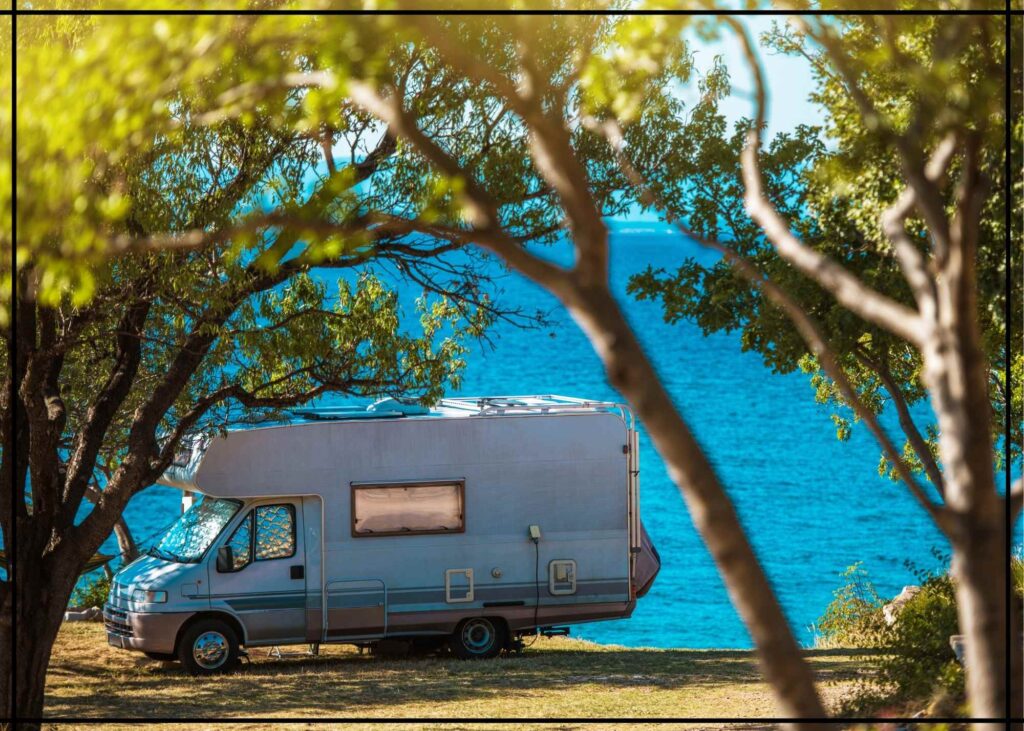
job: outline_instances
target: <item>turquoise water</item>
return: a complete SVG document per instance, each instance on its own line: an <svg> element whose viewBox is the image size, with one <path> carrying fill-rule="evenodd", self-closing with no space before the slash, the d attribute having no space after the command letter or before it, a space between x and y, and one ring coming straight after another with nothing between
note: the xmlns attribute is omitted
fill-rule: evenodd
<svg viewBox="0 0 1024 731"><path fill-rule="evenodd" d="M807 377L800 373L781 376L769 372L757 354L741 352L738 333L705 336L692 324L665 325L657 303L637 302L624 294L628 277L649 265L674 268L686 257L710 258L697 244L656 231L658 224L619 225L612 242L611 272L614 290L673 398L718 469L799 639L809 645L813 640L812 625L828 603L844 568L861 560L882 594L893 595L915 579L905 561L930 570L937 565L931 549L948 552L947 543L903 487L877 475L879 451L867 431L857 427L849 443L838 442L827 410L814 403ZM693 528L683 501L641 428L641 494L643 519L663 559L662 573L630 619L574 627L573 635L596 641L638 647L751 647L750 639L731 606L714 565ZM467 395L551 393L602 399L616 399L586 338L549 294L514 274L500 279L504 304L551 311L551 325L539 331L501 325L495 329L494 348L480 347L471 355L460 393ZM133 498L125 517L138 538L145 538L175 518L181 505L179 492L156 486ZM104 550L117 551L110 540Z"/></svg>

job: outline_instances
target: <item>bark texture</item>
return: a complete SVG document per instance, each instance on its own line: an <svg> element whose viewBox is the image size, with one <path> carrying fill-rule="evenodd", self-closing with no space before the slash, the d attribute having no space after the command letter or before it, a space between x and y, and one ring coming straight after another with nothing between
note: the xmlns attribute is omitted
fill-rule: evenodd
<svg viewBox="0 0 1024 731"><path fill-rule="evenodd" d="M815 688L814 678L735 511L733 504L700 446L676 408L610 292L605 287L592 287L566 296L567 308L592 342L605 367L610 383L626 398L642 422L685 501L692 520L715 561L731 599L753 639L766 678L775 691L781 716L824 718L825 712ZM801 728L815 728L814 724L801 724Z"/></svg>

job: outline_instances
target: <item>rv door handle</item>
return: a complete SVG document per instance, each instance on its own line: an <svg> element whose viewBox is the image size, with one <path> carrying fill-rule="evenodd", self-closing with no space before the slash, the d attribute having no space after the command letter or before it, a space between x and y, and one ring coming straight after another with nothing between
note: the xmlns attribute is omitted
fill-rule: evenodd
<svg viewBox="0 0 1024 731"><path fill-rule="evenodd" d="M304 579L304 565L294 565L290 567L290 579Z"/></svg>

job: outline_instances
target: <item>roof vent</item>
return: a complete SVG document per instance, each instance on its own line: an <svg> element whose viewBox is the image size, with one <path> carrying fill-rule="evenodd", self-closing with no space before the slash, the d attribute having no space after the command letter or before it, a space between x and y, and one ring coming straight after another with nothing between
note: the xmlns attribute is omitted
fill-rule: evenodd
<svg viewBox="0 0 1024 731"><path fill-rule="evenodd" d="M429 408L411 399L400 399L387 397L379 400L367 407L367 411L374 412L397 412L403 415L409 416L414 415L427 415L431 412Z"/></svg>

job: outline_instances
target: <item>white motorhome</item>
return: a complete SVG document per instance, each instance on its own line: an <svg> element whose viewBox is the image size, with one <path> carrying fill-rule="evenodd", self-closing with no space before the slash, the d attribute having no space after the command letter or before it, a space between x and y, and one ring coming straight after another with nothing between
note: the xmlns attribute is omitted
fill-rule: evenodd
<svg viewBox="0 0 1024 731"><path fill-rule="evenodd" d="M244 647L346 643L368 646L393 637L418 647L446 643L459 658L488 658L513 647L525 634L567 632L565 625L628 617L659 571L660 561L639 519L637 436L632 415L624 405L555 396L448 398L429 409L387 398L365 409L298 409L287 423L239 430L189 445L159 482L184 490L192 505L147 554L117 572L104 614L109 643L163 660L180 660L189 673L204 674L232 669Z"/></svg>

